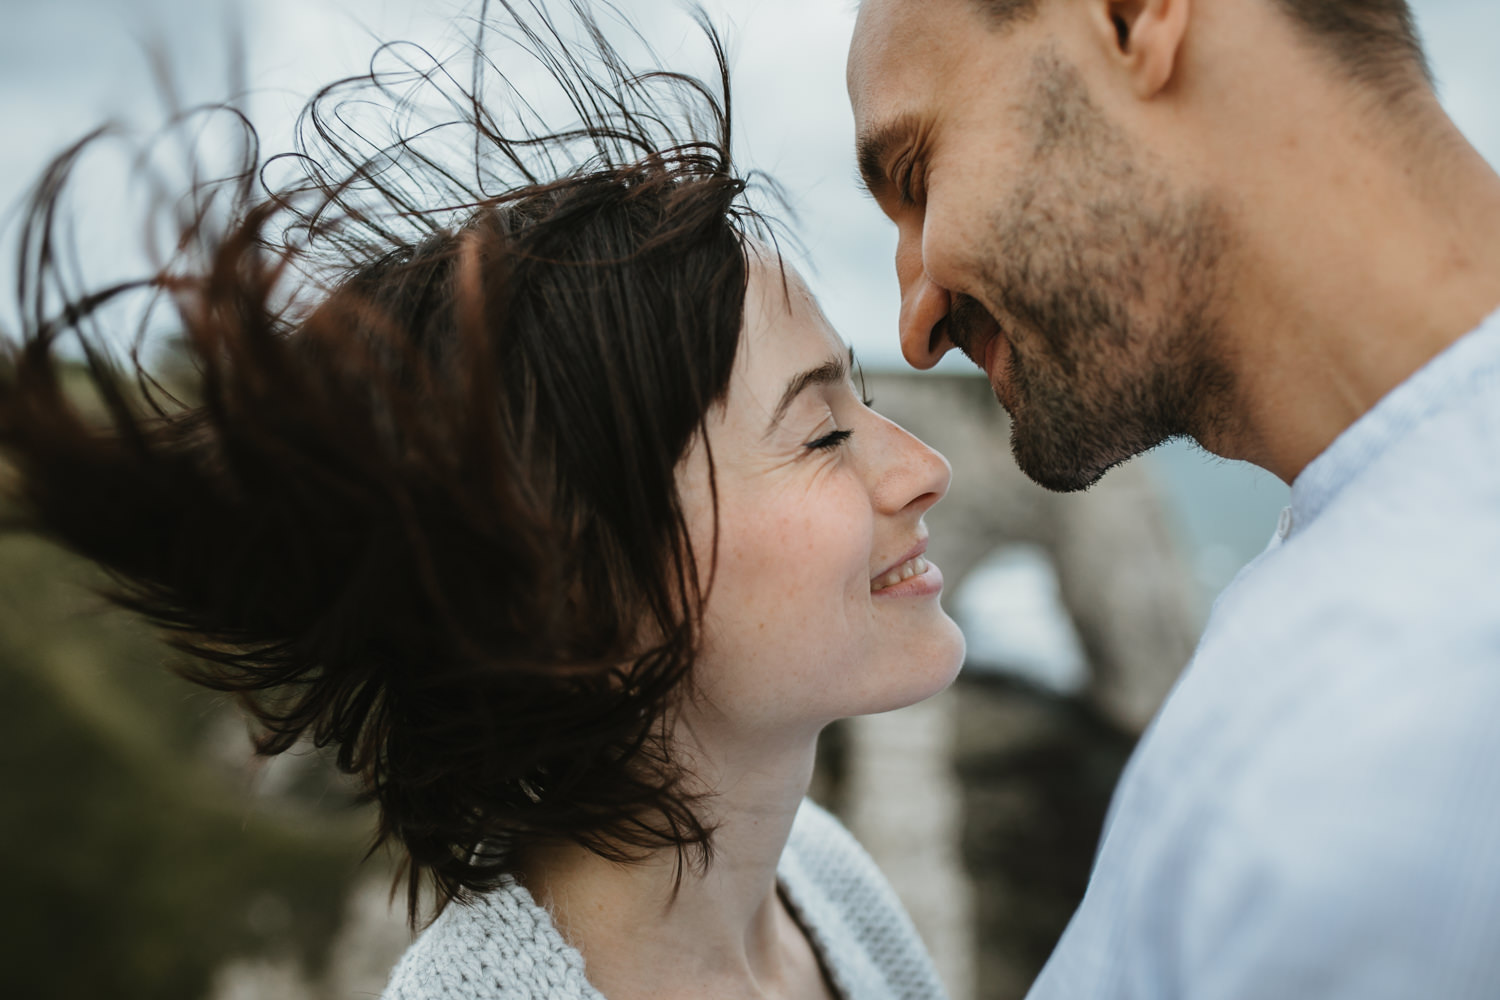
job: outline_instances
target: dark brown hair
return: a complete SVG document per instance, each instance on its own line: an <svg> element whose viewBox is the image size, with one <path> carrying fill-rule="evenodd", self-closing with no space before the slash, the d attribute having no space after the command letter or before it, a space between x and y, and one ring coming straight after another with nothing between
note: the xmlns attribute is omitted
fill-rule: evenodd
<svg viewBox="0 0 1500 1000"><path fill-rule="evenodd" d="M179 254L150 278L89 292L69 291L58 206L86 140L57 160L37 188L21 236L21 335L0 343L0 452L13 463L23 528L47 535L107 568L118 585L111 597L161 625L194 658L188 676L241 697L260 725L259 751L275 755L303 739L337 747L337 766L359 777L380 811L378 840L404 847L412 918L421 881L430 875L441 903L494 886L526 841L567 839L621 861L658 848L708 848L709 840L667 736L691 667L712 559L694 560L675 485L677 464L726 390L740 332L752 235L765 232L730 161L730 103L723 45L700 14L718 72L712 86L685 74L631 72L582 0L573 2L575 36L540 6L498 1L504 24L482 12L468 82L410 48L385 47L406 69L331 84L304 110L299 154L260 163L250 142L244 166L230 181L195 187ZM110 361L108 307L140 292L163 298L193 367L186 391ZM488 53L498 28L545 67L577 123L548 131L521 96L498 104L481 93L510 84ZM345 124L373 100L396 131L382 142ZM57 347L65 337L78 345L95 405L85 404ZM446 117L423 120L420 95L436 95ZM272 186L265 178L291 166L294 179Z"/></svg>

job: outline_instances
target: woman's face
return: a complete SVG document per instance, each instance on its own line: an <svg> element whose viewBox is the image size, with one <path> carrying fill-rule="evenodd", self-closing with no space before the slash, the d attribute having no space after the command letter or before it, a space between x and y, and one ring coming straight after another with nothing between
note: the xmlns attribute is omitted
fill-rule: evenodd
<svg viewBox="0 0 1500 1000"><path fill-rule="evenodd" d="M717 570L704 612L704 644L693 674L698 706L718 720L751 733L774 733L804 727L814 730L839 717L886 711L919 701L949 685L965 653L962 635L940 606L941 572L923 558L927 535L922 516L947 492L951 470L942 456L864 405L851 377L849 353L800 279L788 269L785 286L776 261L752 262L743 330L726 403L710 415L707 434L717 475L719 526ZM680 469L680 487L700 571L706 575L714 538L706 455L700 439Z"/></svg>

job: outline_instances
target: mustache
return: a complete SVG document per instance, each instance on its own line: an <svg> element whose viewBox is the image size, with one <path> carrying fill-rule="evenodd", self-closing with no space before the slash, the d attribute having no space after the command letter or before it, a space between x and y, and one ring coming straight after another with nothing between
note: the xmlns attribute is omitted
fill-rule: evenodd
<svg viewBox="0 0 1500 1000"><path fill-rule="evenodd" d="M999 324L983 305L972 297L961 293L953 296L949 313L935 325L932 336L934 346L939 338L946 336L949 341L977 365L982 367L984 347L988 340L998 332Z"/></svg>

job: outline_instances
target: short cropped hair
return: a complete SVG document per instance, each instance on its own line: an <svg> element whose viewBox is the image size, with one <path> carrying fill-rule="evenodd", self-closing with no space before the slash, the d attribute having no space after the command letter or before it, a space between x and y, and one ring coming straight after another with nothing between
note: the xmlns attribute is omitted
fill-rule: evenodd
<svg viewBox="0 0 1500 1000"><path fill-rule="evenodd" d="M1333 54L1356 80L1378 86L1406 81L1413 66L1429 81L1431 74L1408 0L1272 0L1281 10ZM1023 22L1035 14L1043 0L972 0L994 30Z"/></svg>
<svg viewBox="0 0 1500 1000"><path fill-rule="evenodd" d="M1410 69L1417 68L1424 79L1431 80L1431 73L1408 0L1274 0L1285 13L1330 50L1343 66L1356 80L1378 86L1409 79Z"/></svg>

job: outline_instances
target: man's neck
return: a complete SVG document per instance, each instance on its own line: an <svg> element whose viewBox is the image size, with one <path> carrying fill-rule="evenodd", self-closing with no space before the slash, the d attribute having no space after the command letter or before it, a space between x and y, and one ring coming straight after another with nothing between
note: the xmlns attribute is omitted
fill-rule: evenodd
<svg viewBox="0 0 1500 1000"><path fill-rule="evenodd" d="M1341 433L1393 389L1500 306L1500 179L1455 129L1432 100L1424 110L1433 126L1409 149L1389 135L1375 135L1364 111L1351 111L1334 124L1314 118L1295 120L1284 135L1269 137L1285 152L1271 160L1277 169L1237 177L1241 199L1233 208L1241 238L1225 276L1236 295L1228 305L1227 344L1237 377L1236 409L1243 417L1222 439L1201 442L1212 452L1257 463L1290 482Z"/></svg>
<svg viewBox="0 0 1500 1000"><path fill-rule="evenodd" d="M662 851L640 864L619 866L571 844L534 852L524 859L523 883L552 914L564 936L584 953L590 981L612 1000L674 996L767 997L806 995L807 977L820 975L809 945L778 898L776 869L812 773L817 736L810 734L791 747L719 747L699 753L693 771L716 793L699 807L714 830L711 864L703 872L690 851L679 873L675 851Z"/></svg>

